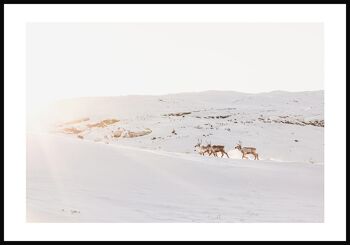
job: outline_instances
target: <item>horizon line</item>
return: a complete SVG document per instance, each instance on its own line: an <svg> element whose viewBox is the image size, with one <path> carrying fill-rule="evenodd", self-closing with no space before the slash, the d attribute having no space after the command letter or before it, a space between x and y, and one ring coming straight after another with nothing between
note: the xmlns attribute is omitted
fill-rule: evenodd
<svg viewBox="0 0 350 245"><path fill-rule="evenodd" d="M278 90L274 90L262 92L242 92L234 90L211 90L195 91L177 92L173 93L153 94L136 94L138 93L132 94L111 95L82 96L74 97L69 97L60 99L56 99L52 102L57 102L61 101L77 99L98 98L107 98L117 97L138 96L150 96L148 97L165 96L174 95L195 93L197 94L201 93L216 92L229 92L248 95L255 95L273 93L279 92L284 93L295 93L316 92L320 92L325 90L323 89L312 90L294 91L280 90L276 89Z"/></svg>

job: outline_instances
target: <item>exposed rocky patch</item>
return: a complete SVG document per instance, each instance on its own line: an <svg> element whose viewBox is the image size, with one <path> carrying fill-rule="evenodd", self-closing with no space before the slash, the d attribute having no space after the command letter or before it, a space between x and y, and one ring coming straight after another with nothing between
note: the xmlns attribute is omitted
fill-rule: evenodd
<svg viewBox="0 0 350 245"><path fill-rule="evenodd" d="M85 130L80 130L74 127L69 127L71 128L64 128L58 131L65 133L66 134L78 134L84 131Z"/></svg>
<svg viewBox="0 0 350 245"><path fill-rule="evenodd" d="M81 123L87 121L88 121L91 119L87 117L85 118L83 118L79 119L66 122L58 124L57 127L61 127L65 126L70 125Z"/></svg>
<svg viewBox="0 0 350 245"><path fill-rule="evenodd" d="M231 115L226 115L222 116L206 116L202 118L209 119L222 119L227 118L233 116Z"/></svg>
<svg viewBox="0 0 350 245"><path fill-rule="evenodd" d="M265 118L261 116L257 118L259 119L258 120L264 123L279 123L296 125L303 126L309 125L319 127L324 127L324 120L319 119L309 120L304 120L306 119L291 116L287 116L269 117Z"/></svg>
<svg viewBox="0 0 350 245"><path fill-rule="evenodd" d="M96 127L103 128L107 127L108 126L116 123L120 121L116 119L107 119L105 120L104 120L100 122L92 124L87 124L87 127L92 128Z"/></svg>
<svg viewBox="0 0 350 245"><path fill-rule="evenodd" d="M164 116L182 116L187 115L193 113L191 112L181 112L177 113L171 113L163 115Z"/></svg>

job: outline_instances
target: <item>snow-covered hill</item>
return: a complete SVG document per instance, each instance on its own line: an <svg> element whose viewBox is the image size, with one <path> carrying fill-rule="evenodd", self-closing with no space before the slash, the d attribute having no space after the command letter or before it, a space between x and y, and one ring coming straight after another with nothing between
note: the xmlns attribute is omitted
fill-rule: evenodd
<svg viewBox="0 0 350 245"><path fill-rule="evenodd" d="M323 91L293 93L280 91L257 94L247 94L228 91L206 91L208 92L174 94L158 96L130 96L71 99L54 104L38 121L28 121L27 162L27 208L29 221L60 222L321 222L323 218L323 131L324 127L323 100ZM224 145L230 159L211 156L200 156L193 148L198 142ZM244 146L256 147L260 161L241 160L242 154L233 148L239 141Z"/></svg>
<svg viewBox="0 0 350 245"><path fill-rule="evenodd" d="M241 93L230 91L207 91L203 92L184 93L154 96L148 95L135 95L111 97L89 97L70 99L56 102L49 110L51 111L50 117L52 121L61 120L73 120L77 118L88 116L101 117L116 116L122 119L126 119L160 115L170 113L186 111L207 111L216 110L221 113L236 111L242 113L267 116L274 115L300 115L309 118L317 117L323 119L323 91L291 92L276 91L267 93L253 94Z"/></svg>

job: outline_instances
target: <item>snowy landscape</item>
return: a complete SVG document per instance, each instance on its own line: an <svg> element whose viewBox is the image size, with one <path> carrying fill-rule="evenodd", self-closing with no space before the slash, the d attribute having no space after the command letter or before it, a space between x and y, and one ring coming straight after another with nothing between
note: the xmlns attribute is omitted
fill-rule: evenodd
<svg viewBox="0 0 350 245"><path fill-rule="evenodd" d="M138 95L107 97L97 97L69 99L55 103L36 121L29 121L27 132L27 222L138 222L142 223L197 222L209 223L218 222L323 222L324 218L324 107L323 90L304 92L290 92L278 91L254 94L225 91L210 91L161 95ZM222 145L228 156L200 154L198 145ZM254 160L254 155L248 155L248 159L242 159L242 152L234 148L238 145L255 148L260 160Z"/></svg>

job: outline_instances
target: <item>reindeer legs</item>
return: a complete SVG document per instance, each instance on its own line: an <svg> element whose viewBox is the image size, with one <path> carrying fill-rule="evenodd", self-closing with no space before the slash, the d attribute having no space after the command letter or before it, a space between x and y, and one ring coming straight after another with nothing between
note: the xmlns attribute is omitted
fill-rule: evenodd
<svg viewBox="0 0 350 245"><path fill-rule="evenodd" d="M226 155L228 159L229 157L227 153L228 152L224 152Z"/></svg>
<svg viewBox="0 0 350 245"><path fill-rule="evenodd" d="M209 155L210 157L213 153L214 156L216 156L216 153L213 151L209 151Z"/></svg>

